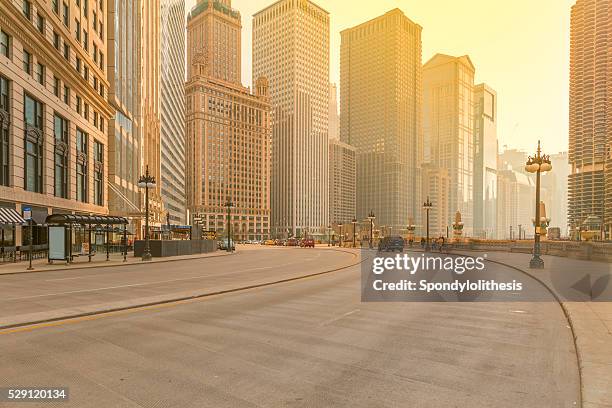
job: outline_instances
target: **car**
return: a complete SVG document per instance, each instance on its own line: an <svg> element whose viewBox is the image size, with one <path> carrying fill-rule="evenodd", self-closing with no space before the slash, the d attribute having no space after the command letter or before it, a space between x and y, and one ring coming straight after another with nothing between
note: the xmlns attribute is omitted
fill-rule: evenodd
<svg viewBox="0 0 612 408"><path fill-rule="evenodd" d="M283 246L285 245L285 241L281 239L276 239L274 245L279 246Z"/></svg>
<svg viewBox="0 0 612 408"><path fill-rule="evenodd" d="M218 249L223 250L227 250L228 248L228 239L226 238L223 239L218 241ZM231 245L231 250L235 250L235 244L234 240L229 240L229 245Z"/></svg>
<svg viewBox="0 0 612 408"><path fill-rule="evenodd" d="M285 245L288 246L299 246L299 242L298 239L294 238L290 238L286 241Z"/></svg>
<svg viewBox="0 0 612 408"><path fill-rule="evenodd" d="M314 248L315 246L315 242L314 240L309 238L306 238L302 240L300 244L301 247L310 247Z"/></svg>
<svg viewBox="0 0 612 408"><path fill-rule="evenodd" d="M393 251L403 252L405 243L403 238L400 236L391 236L389 237L384 237L379 243L378 247L378 251L395 252Z"/></svg>
<svg viewBox="0 0 612 408"><path fill-rule="evenodd" d="M275 245L275 240L269 239L264 241L263 242L262 244L267 246L271 246Z"/></svg>

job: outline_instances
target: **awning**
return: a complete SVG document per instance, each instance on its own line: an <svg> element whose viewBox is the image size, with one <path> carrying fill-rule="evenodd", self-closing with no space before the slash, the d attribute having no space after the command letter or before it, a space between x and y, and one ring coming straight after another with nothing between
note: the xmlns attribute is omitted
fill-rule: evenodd
<svg viewBox="0 0 612 408"><path fill-rule="evenodd" d="M64 214L55 214L47 216L46 221L47 224L82 224L84 225L89 224L98 225L96 224L105 225L122 225L129 224L128 218L112 216L95 216Z"/></svg>
<svg viewBox="0 0 612 408"><path fill-rule="evenodd" d="M7 208L0 207L0 224L26 224L25 220L15 209Z"/></svg>

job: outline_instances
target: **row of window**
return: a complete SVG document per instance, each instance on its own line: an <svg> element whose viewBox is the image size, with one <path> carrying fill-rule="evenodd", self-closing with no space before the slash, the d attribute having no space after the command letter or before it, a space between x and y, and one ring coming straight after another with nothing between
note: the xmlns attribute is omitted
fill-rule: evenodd
<svg viewBox="0 0 612 408"><path fill-rule="evenodd" d="M24 103L24 190L43 194L44 104L28 94L24 94ZM69 173L70 169L69 160L71 140L70 131L70 122L55 111L54 116L54 196L68 199ZM5 78L0 76L0 185L9 186L9 166L11 158L9 154L9 121L10 104L9 90L10 82ZM76 200L83 202L88 202L89 150L89 135L77 127L75 144L76 152ZM98 141L93 140L93 161L94 165L93 174L93 203L100 206L104 205L103 188L104 158L104 145Z"/></svg>

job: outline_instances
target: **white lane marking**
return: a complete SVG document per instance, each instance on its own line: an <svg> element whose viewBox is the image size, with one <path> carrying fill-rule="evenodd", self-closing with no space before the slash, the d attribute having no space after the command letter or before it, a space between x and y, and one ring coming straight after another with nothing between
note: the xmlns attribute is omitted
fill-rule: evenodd
<svg viewBox="0 0 612 408"><path fill-rule="evenodd" d="M511 313L515 313L522 314L528 313L527 311L521 310L510 310Z"/></svg>
<svg viewBox="0 0 612 408"><path fill-rule="evenodd" d="M6 300L20 300L37 298L61 295L80 293L86 293L121 288L134 287L158 284L191 280L212 277L210 276L197 276L195 277L183 278L149 282L114 286L108 287L89 289L44 294L22 297L10 298ZM253 268L239 271L241 272L246 272L269 269L296 264L296 262L292 262L288 263L263 267Z"/></svg>
<svg viewBox="0 0 612 408"><path fill-rule="evenodd" d="M332 319L320 323L320 326L324 326L335 322L344 318L360 311L360 309L356 309L342 315Z"/></svg>

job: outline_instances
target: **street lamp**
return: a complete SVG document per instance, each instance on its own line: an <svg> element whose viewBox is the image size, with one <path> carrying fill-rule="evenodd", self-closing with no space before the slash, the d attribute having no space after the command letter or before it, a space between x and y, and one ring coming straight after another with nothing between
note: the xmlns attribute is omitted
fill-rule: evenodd
<svg viewBox="0 0 612 408"><path fill-rule="evenodd" d="M142 261L150 261L152 257L150 249L149 226L149 188L156 188L155 177L150 175L148 165L146 167L145 175L141 176L138 181L138 188L145 188L145 246L144 251L142 257Z"/></svg>
<svg viewBox="0 0 612 408"><path fill-rule="evenodd" d="M368 219L370 220L370 231L369 248L372 249L373 247L373 224L375 217L373 210L372 209L368 215Z"/></svg>
<svg viewBox="0 0 612 408"><path fill-rule="evenodd" d="M339 231L339 245L341 249L343 246L343 232L342 227L343 229L343 225L342 223L338 223Z"/></svg>
<svg viewBox="0 0 612 408"><path fill-rule="evenodd" d="M332 246L331 245L331 234L332 226L330 225L329 224L327 228L328 234L328 247Z"/></svg>
<svg viewBox="0 0 612 408"><path fill-rule="evenodd" d="M536 174L536 208L534 225L535 229L534 243L533 256L530 262L530 268L536 269L540 269L544 268L544 262L540 257L540 233L541 229L540 202L540 186L541 172L546 172L552 170L552 166L549 156L541 153L540 141L538 141L538 148L535 156L529 157L525 167L525 171Z"/></svg>
<svg viewBox="0 0 612 408"><path fill-rule="evenodd" d="M356 233L356 229L357 219L355 218L353 218L351 222L352 222L353 226L353 248L357 247L356 246L356 238L355 240Z"/></svg>
<svg viewBox="0 0 612 408"><path fill-rule="evenodd" d="M431 209L433 206L432 202L430 200L429 196L427 196L427 200L423 205L424 210L425 208L426 214L426 246L425 251L429 251L430 247L429 244L430 240L429 233L429 213Z"/></svg>
<svg viewBox="0 0 612 408"><path fill-rule="evenodd" d="M227 208L227 229L228 233L227 242L227 252L231 253L232 251L232 239L231 234L232 236L231 227L231 207L233 207L233 203L231 201L229 197L225 205Z"/></svg>

